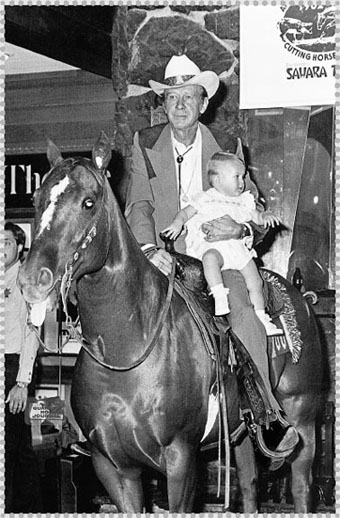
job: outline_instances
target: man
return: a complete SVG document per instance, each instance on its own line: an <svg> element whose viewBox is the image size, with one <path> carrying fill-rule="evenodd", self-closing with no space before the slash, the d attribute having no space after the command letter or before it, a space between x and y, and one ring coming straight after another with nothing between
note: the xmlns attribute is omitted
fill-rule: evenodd
<svg viewBox="0 0 340 518"><path fill-rule="evenodd" d="M27 311L24 299L16 283L19 268L25 245L25 234L21 227L10 222L5 222L5 229L5 391L5 513L27 512L42 512L42 508L40 492L40 484L37 461L32 446L30 425L25 422L25 412L35 359L38 348L38 340L36 336L27 326Z"/></svg>
<svg viewBox="0 0 340 518"><path fill-rule="evenodd" d="M218 141L209 129L199 122L199 117L206 111L210 99L217 91L219 84L218 76L212 71L201 71L186 55L172 57L165 70L164 84L149 80L150 86L156 94L162 97L164 110L168 118L168 123L143 130L135 135L132 158L132 166L127 195L125 215L132 231L150 261L154 264L166 275L170 274L172 258L161 246L159 232L170 224L178 210L187 205L188 197L209 187L206 171L207 162L214 153L221 150L235 151L236 141L233 149L227 149L225 142ZM267 409L274 416L280 411L280 407L272 393L269 379L266 336L264 327L257 318L251 304L245 284L239 272L228 270L223 272L224 285L230 289L230 323L233 330L253 358L265 385L268 397ZM250 226L236 223L228 215L208 224L204 227L208 241L244 237L251 232ZM287 431L278 448L292 453L299 437L291 426L287 426ZM247 174L246 186L257 198L257 189ZM182 236L176 242L177 251L185 253L185 243Z"/></svg>

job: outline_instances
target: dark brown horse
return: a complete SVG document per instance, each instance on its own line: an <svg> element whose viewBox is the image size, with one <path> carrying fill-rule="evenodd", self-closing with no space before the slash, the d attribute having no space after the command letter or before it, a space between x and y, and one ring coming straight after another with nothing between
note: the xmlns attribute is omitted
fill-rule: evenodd
<svg viewBox="0 0 340 518"><path fill-rule="evenodd" d="M57 147L50 142L47 152L51 168L35 198L35 238L19 276L19 283L28 302L33 304L45 300L54 288L66 293L71 280L75 283L82 331L87 346L81 350L75 368L72 390L72 408L81 429L92 445L92 460L96 473L120 512L143 512L143 498L141 474L143 464L155 469L167 476L169 512L191 512L193 503L196 480L196 459L207 420L209 392L216 379L216 366L205 346L201 331L183 299L171 287L171 282L145 258L124 219L106 178L105 171L111 156L109 142L103 133L93 149L92 160L81 158L63 160ZM300 361L294 365L290 355L281 356L275 365L275 392L292 424L296 426L301 438L300 449L292 461L294 501L296 512L308 512L312 465L315 445L314 421L321 380L320 346L314 319L307 304L297 291L286 284L295 308L304 344ZM236 450L240 484L243 492L245 512L256 512L256 470L249 437ZM236 404L229 418L230 429L237 425L238 409ZM234 403L237 397L228 398Z"/></svg>

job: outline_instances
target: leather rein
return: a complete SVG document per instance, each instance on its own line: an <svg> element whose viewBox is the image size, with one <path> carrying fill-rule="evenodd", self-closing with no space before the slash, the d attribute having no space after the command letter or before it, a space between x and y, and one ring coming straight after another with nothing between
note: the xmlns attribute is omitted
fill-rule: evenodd
<svg viewBox="0 0 340 518"><path fill-rule="evenodd" d="M75 325L68 313L67 304L67 300L73 277L73 269L76 262L78 261L82 251L93 241L97 234L97 225L99 221L104 204L104 197L103 195L100 208L93 224L89 225L90 228L82 242L73 254L72 260L65 265L65 272L61 280L61 285L60 292L63 306L63 310L66 316L66 326L69 333L70 337L76 339L90 356L102 366L111 370L120 371L128 371L138 366L144 362L151 353L157 342L170 307L174 286L175 271L176 267L175 258L172 262L172 269L169 278L166 298L155 329L143 354L139 358L129 365L125 366L111 365L97 357L89 348L90 345L76 328L79 318L77 320Z"/></svg>
<svg viewBox="0 0 340 518"><path fill-rule="evenodd" d="M83 337L81 341L82 346L89 355L101 365L104 367L114 371L128 371L133 369L140 365L149 357L155 346L159 338L164 322L169 310L173 292L174 284L175 270L176 268L175 259L173 259L171 273L169 277L167 293L165 301L163 305L161 313L159 317L157 325L150 339L149 340L149 344L146 348L143 354L139 358L129 365L125 366L112 365L105 362L96 357L93 353L87 346L88 344Z"/></svg>

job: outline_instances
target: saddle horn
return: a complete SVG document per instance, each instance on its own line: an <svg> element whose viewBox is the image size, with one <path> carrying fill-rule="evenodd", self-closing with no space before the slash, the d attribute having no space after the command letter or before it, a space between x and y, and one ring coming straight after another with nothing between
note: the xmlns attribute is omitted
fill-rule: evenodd
<svg viewBox="0 0 340 518"><path fill-rule="evenodd" d="M111 149L111 145L109 139L103 130L100 135L92 150L92 160L96 167L100 171L105 171L110 161L112 154Z"/></svg>

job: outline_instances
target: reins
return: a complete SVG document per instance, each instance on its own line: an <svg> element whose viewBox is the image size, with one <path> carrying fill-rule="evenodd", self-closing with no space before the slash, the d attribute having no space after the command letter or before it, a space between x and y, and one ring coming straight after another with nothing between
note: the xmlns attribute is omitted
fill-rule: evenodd
<svg viewBox="0 0 340 518"><path fill-rule="evenodd" d="M125 366L111 365L103 361L98 358L89 350L88 345L90 345L82 338L81 344L85 351L96 361L102 366L111 370L118 371L128 371L133 369L142 364L146 360L153 350L157 342L163 327L164 322L169 310L172 297L173 293L176 264L175 259L173 259L172 264L172 268L171 273L168 280L168 286L167 295L156 327L150 340L150 342L145 351L139 359L135 360L132 364Z"/></svg>

